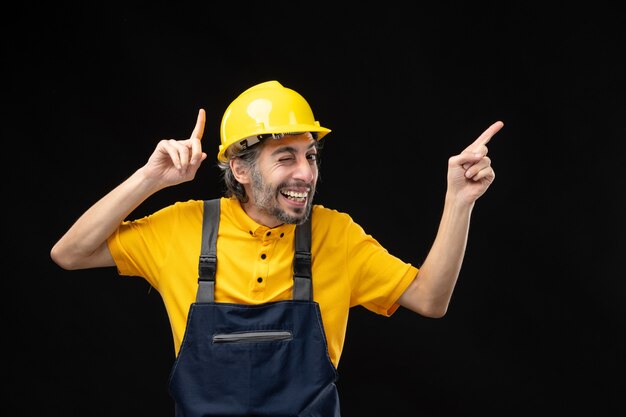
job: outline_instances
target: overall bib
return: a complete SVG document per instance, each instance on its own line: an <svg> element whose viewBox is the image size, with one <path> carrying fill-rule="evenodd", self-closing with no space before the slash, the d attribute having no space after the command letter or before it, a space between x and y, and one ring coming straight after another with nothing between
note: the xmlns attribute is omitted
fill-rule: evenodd
<svg viewBox="0 0 626 417"><path fill-rule="evenodd" d="M319 305L313 301L310 244L310 220L295 229L294 280L293 300L280 301L254 305L215 302L216 245L220 211L219 199L205 200L202 235L202 246L199 264L199 284L196 302L191 304L184 339L170 375L169 390L174 400L177 417L241 416L340 417L339 400L336 386L337 372L329 357Z"/></svg>

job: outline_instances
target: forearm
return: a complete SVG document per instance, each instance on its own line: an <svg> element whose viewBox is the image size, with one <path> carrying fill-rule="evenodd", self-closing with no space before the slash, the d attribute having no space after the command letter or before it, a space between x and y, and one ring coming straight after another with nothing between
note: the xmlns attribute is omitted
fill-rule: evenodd
<svg viewBox="0 0 626 417"><path fill-rule="evenodd" d="M446 198L442 215L436 236L428 255L422 265L415 280L399 300L402 305L425 316L436 317L442 317L446 312L461 269L467 243L471 213L474 203L468 203L448 195Z"/></svg>
<svg viewBox="0 0 626 417"><path fill-rule="evenodd" d="M78 219L53 247L51 251L51 258L64 269L78 269L114 265L107 246L106 241L128 215L145 200L159 189L159 185L143 176L144 168L138 170L127 179L93 205L82 215Z"/></svg>

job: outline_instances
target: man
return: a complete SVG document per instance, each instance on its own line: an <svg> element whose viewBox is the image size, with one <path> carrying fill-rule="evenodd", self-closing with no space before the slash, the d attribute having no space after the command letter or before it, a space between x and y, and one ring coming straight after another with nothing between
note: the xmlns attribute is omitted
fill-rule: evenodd
<svg viewBox="0 0 626 417"><path fill-rule="evenodd" d="M323 138L331 131L317 122L307 101L298 93L273 80L250 87L231 103L222 118L218 159L227 189L226 196L214 200L178 202L142 219L129 221L125 218L148 197L161 189L192 180L207 155L201 148L206 113L201 109L189 140L161 140L146 164L85 212L51 250L51 258L65 270L116 266L120 275L144 277L161 294L171 322L176 358L169 383L178 416L262 415L339 417L339 401L335 384L336 372L343 346L349 309L357 304L388 317L401 306L427 317L441 317L445 314L461 268L474 204L496 178L485 146L504 124L495 122L461 153L449 159L445 202L441 222L429 254L419 269L393 256L346 214L312 203L318 177L318 158Z"/></svg>

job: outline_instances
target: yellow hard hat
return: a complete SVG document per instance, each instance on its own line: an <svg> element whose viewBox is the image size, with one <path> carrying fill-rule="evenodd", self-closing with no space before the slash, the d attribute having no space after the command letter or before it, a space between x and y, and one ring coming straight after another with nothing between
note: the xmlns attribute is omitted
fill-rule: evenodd
<svg viewBox="0 0 626 417"><path fill-rule="evenodd" d="M221 143L219 147L218 160L226 161L225 151L232 145L237 144L243 148L250 146L259 141L261 135L303 132L317 132L318 141L332 130L322 127L315 119L311 108L305 99L300 94L293 90L282 86L278 81L268 81L254 86L241 93L227 108L222 119L220 129Z"/></svg>

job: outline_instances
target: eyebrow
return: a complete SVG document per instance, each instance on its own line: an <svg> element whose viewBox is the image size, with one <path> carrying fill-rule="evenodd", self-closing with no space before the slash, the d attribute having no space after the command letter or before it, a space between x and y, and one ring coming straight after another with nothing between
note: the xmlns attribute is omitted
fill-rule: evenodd
<svg viewBox="0 0 626 417"><path fill-rule="evenodd" d="M282 146L277 148L271 155L274 156L279 154L288 152L291 153L296 153L297 149L296 148L292 146L286 145L287 146ZM307 151L313 148L315 148L316 142L314 141L308 146Z"/></svg>

